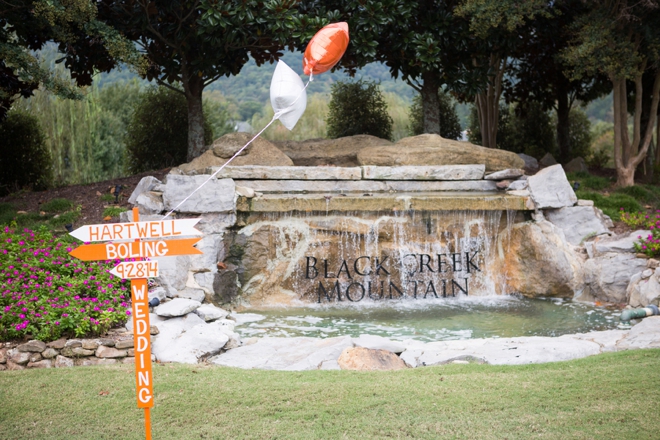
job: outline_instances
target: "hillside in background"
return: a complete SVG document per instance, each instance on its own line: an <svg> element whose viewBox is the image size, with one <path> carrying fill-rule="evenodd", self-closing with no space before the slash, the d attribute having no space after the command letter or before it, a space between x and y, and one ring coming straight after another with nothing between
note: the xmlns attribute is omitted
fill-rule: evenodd
<svg viewBox="0 0 660 440"><path fill-rule="evenodd" d="M225 97L238 103L251 102L265 103L270 100L269 89L272 76L275 69L275 63L257 66L254 60L250 59L243 67L239 75L228 77L223 77L206 87L206 91L220 91ZM361 78L380 82L383 91L397 94L409 102L416 93L414 89L400 79L393 79L387 66L381 63L372 63L357 71L355 79ZM340 71L326 72L315 77L308 88L308 94L321 93L330 93L331 84L337 81L344 81L350 79L349 75ZM127 69L123 69L99 74L95 82L101 87L119 81L124 81L139 78ZM298 52L285 52L282 59L287 64L306 81L308 77L303 75L302 62L302 54ZM143 84L149 84L146 80Z"/></svg>

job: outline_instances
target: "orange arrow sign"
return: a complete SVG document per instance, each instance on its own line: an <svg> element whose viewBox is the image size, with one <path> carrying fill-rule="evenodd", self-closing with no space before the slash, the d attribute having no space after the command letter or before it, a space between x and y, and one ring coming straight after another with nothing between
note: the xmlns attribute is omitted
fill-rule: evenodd
<svg viewBox="0 0 660 440"><path fill-rule="evenodd" d="M84 261L138 258L145 258L184 255L200 254L204 253L192 246L201 240L200 238L187 239L148 241L93 244L86 245L82 245L68 253L72 256Z"/></svg>

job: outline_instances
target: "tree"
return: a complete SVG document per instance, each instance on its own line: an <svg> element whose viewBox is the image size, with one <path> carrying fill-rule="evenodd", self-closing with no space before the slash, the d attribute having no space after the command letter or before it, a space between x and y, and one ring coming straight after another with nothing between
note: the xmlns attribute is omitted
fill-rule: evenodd
<svg viewBox="0 0 660 440"><path fill-rule="evenodd" d="M133 0L122 2L111 0L100 0L99 17L108 24L118 29L131 40L135 42L150 64L145 77L184 95L188 105L188 161L199 155L205 150L204 135L204 116L202 102L202 92L207 85L224 75L236 75L251 56L259 65L277 60L286 44L291 44L295 29L302 39L316 22L312 20L295 21L298 15L295 0L255 0L245 1L233 0L220 2L213 0L167 0L156 2L148 0ZM296 23L303 27L296 29Z"/></svg>
<svg viewBox="0 0 660 440"><path fill-rule="evenodd" d="M126 165L129 172L135 173L175 166L185 162L187 153L188 129L189 125L186 99L181 93L162 86L157 88L151 88L141 93L136 103L127 131L125 140L127 157ZM207 121L204 128L205 142L211 143L212 139L212 130Z"/></svg>
<svg viewBox="0 0 660 440"><path fill-rule="evenodd" d="M592 77L584 76L580 80L570 79L565 73L569 67L560 56L561 52L567 48L571 37L570 27L574 20L588 9L582 0L565 0L553 4L553 15L538 15L530 24L530 31L517 49L510 73L515 79L508 84L504 91L506 102L517 102L524 105L529 102L536 102L542 104L544 110L554 109L557 114L556 122L557 158L561 163L566 163L574 157L583 155L583 151L576 152L577 146L573 144L571 130L571 113L576 102L587 103L611 91L611 86L604 75L598 74Z"/></svg>
<svg viewBox="0 0 660 440"><path fill-rule="evenodd" d="M593 0L588 2L590 10L577 19L573 28L575 36L570 45L563 53L564 59L572 66L571 77L577 79L600 72L608 76L613 88L614 142L614 159L617 172L617 185L622 187L634 185L635 170L647 154L656 122L658 105L660 98L660 55L658 51L660 46L660 3L656 0L646 0L635 2L624 0L602 2ZM627 79L634 83L635 90L633 128L633 137L631 141L628 131L628 121L629 107L627 101L628 88ZM645 129L642 133L642 117L643 97L646 92L650 95L651 103L648 111L649 119ZM643 77L645 72L650 73L653 79L650 94L647 85L645 93Z"/></svg>
<svg viewBox="0 0 660 440"><path fill-rule="evenodd" d="M362 134L366 134L389 140L392 140L392 119L387 112L387 105L377 83L364 80L360 80L352 82L336 82L332 86L331 100L328 107L327 126L327 132L329 139Z"/></svg>
<svg viewBox="0 0 660 440"><path fill-rule="evenodd" d="M138 68L144 65L141 58L130 42L125 39L115 30L97 19L96 3L86 0L0 0L0 120L4 119L13 102L17 96L29 97L41 85L48 90L64 98L79 99L83 96L74 85L86 86L91 84L93 74L99 71L110 71L118 61L130 63ZM57 62L64 62L76 84L43 66L30 51L40 50L47 41L54 41L63 55Z"/></svg>
<svg viewBox="0 0 660 440"><path fill-rule="evenodd" d="M459 1L419 0L410 1L398 0L366 1L362 0L333 0L321 2L314 0L302 1L301 13L307 13L334 21L347 21L351 30L351 44L338 66L345 69L350 73L372 61L379 61L386 64L395 78L401 77L421 95L423 114L423 132L440 134L438 90L448 82L448 67L446 54L459 52L466 47L468 37L468 21L454 16L453 10ZM299 48L304 49L304 43Z"/></svg>
<svg viewBox="0 0 660 440"><path fill-rule="evenodd" d="M496 149L500 102L505 83L505 74L511 63L511 58L529 33L529 21L539 16L550 16L551 3L543 0L530 0L523 2L512 0L463 0L454 12L457 16L469 19L469 28L474 37L470 39L466 50L456 53L454 63L460 66L458 74L450 84L451 88L462 95L464 99L473 97L478 113L483 146Z"/></svg>

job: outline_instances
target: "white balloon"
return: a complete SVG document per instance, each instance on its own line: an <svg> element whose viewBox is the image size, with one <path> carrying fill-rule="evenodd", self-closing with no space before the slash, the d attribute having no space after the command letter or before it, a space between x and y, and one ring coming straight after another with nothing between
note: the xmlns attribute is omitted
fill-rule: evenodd
<svg viewBox="0 0 660 440"><path fill-rule="evenodd" d="M284 61L279 60L272 78L270 90L270 97L272 106L275 112L275 117L280 119L282 123L287 129L292 130L306 109L306 91L302 80L298 74L293 71Z"/></svg>

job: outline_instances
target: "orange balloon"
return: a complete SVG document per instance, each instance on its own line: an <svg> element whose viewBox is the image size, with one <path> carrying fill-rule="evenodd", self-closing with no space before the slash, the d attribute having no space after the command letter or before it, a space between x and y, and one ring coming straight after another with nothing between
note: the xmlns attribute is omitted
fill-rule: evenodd
<svg viewBox="0 0 660 440"><path fill-rule="evenodd" d="M331 23L318 31L310 41L305 51L303 61L303 70L306 75L322 73L332 68L341 58L346 51L349 40L349 32L347 22Z"/></svg>

